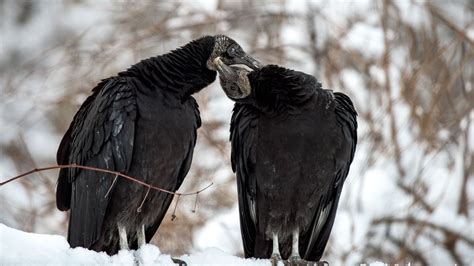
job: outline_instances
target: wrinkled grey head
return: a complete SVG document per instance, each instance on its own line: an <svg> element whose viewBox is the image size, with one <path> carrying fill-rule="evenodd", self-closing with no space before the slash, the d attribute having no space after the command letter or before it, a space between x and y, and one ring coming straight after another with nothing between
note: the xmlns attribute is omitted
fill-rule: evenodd
<svg viewBox="0 0 474 266"><path fill-rule="evenodd" d="M243 67L233 66L228 66L222 62L218 57L216 60L217 68L219 75L220 83L222 88L228 97L233 100L237 100L245 98L251 94L251 87L248 76L249 70Z"/></svg>
<svg viewBox="0 0 474 266"><path fill-rule="evenodd" d="M262 66L259 62L250 56L246 54L239 44L232 39L224 35L215 35L214 38L214 47L210 57L207 62L207 67L212 70L217 70L216 59L219 58L225 64L229 66L232 65L242 64L252 69L256 69Z"/></svg>

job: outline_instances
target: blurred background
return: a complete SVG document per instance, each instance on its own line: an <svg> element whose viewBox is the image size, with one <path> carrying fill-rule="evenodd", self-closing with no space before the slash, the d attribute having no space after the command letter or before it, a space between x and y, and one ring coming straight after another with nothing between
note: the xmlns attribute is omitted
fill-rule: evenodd
<svg viewBox="0 0 474 266"><path fill-rule="evenodd" d="M312 74L328 89L344 92L351 97L359 114L359 142L354 162L344 188L331 238L323 258L333 265L349 265L377 260L389 263L412 263L416 265L474 265L474 5L473 1L368 1L243 0L177 1L133 1L51 0L29 1L0 0L0 181L37 167L54 165L56 152L61 138L79 107L96 83L125 69L142 59L165 53L201 36L223 33L237 40L245 50L264 63L278 64ZM191 170L180 191L193 191L214 182L212 187L200 194L196 213L192 213L195 197L182 197L177 208L177 220L171 221L170 210L153 241L163 252L176 255L217 247L231 254L242 255L234 176L230 167L229 123L233 105L215 83L195 96L199 102L203 123L198 132L198 141ZM66 235L67 215L55 208L56 170L34 174L0 188L0 223L29 232Z"/></svg>

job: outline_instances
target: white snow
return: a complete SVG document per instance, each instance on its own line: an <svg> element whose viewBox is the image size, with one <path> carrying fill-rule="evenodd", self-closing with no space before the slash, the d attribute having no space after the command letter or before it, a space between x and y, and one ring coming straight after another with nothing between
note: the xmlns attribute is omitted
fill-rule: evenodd
<svg viewBox="0 0 474 266"><path fill-rule="evenodd" d="M103 265L126 264L133 264L134 258L133 252L123 251L114 256L110 257L103 252L99 253L82 248L71 249L64 237L56 235L50 235L29 233L10 228L0 223L0 263L3 265L15 265L19 264L28 265L41 265L50 264L57 265L80 264L87 265L98 264ZM150 260L148 256L144 256L148 262ZM160 254L157 248L155 253ZM147 255L150 252L141 252ZM148 250L150 247L148 246L144 249Z"/></svg>
<svg viewBox="0 0 474 266"><path fill-rule="evenodd" d="M64 237L56 235L37 234L25 232L8 227L0 223L0 265L106 265L177 265L172 262L170 255L162 254L157 246L148 244L136 251L121 250L119 253L113 256L109 256L104 252L97 252L81 248L71 248ZM185 261L189 265L271 265L268 260L245 259L233 256L217 248L209 248L195 254L185 255L178 258Z"/></svg>
<svg viewBox="0 0 474 266"><path fill-rule="evenodd" d="M109 256L104 252L97 252L82 248L71 248L64 237L56 235L38 234L25 232L8 227L0 222L0 265L177 265L173 263L170 255L162 254L157 246L148 244L135 251L131 250L121 250L117 255ZM252 265L257 266L262 265L271 265L270 260L260 259L246 259L232 255L219 249L220 248L207 248L199 252L192 254L187 254L176 258L184 261L189 265ZM381 266L386 264L379 262L373 262L365 265ZM280 261L279 265L284 265Z"/></svg>
<svg viewBox="0 0 474 266"><path fill-rule="evenodd" d="M195 254L181 256L179 259L184 260L189 265L271 265L270 260L256 259L245 259L230 255L217 248L208 248Z"/></svg>

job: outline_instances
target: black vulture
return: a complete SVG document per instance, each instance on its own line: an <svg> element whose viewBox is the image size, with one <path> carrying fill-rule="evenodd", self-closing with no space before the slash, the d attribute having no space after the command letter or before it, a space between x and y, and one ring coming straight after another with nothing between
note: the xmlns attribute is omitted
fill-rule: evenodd
<svg viewBox="0 0 474 266"><path fill-rule="evenodd" d="M227 64L243 64L255 69L259 66L258 62L246 54L235 41L223 35L201 37L170 53L143 60L115 76L102 80L92 91L92 95L87 98L78 111L63 138L57 153L57 161L60 165L75 164L117 171L137 178L149 184L175 192L180 186L190 167L196 140L196 131L201 124L198 106L192 95L212 83L216 77L214 59L218 57ZM120 248L135 248L149 242L157 230L172 200L173 195L155 191L148 191L146 187L113 175L80 169L62 169L59 174L56 196L58 210L66 211L70 210L68 233L68 241L72 247L82 247L111 254L117 253Z"/></svg>
<svg viewBox="0 0 474 266"><path fill-rule="evenodd" d="M322 89L321 85L313 76L274 65L269 65L250 72L242 68L230 67L217 59L218 69L222 87L228 97L236 101L231 122L230 137L232 150L231 157L232 166L237 178L241 231L246 257L271 258L273 262L284 259L295 265L309 261L319 261L323 253L333 225L341 191L353 159L357 140L357 114L349 97L342 93Z"/></svg>

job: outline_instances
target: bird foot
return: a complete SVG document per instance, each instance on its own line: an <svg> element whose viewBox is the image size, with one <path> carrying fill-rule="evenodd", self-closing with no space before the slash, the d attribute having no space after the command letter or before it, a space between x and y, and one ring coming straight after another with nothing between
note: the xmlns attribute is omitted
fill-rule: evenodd
<svg viewBox="0 0 474 266"><path fill-rule="evenodd" d="M301 257L297 255L293 255L288 258L288 260L283 264L286 266L286 265L291 266L308 266L313 265L312 262L311 262L301 259Z"/></svg>
<svg viewBox="0 0 474 266"><path fill-rule="evenodd" d="M180 266L187 266L187 263L184 261L179 259L171 258L174 263Z"/></svg>
<svg viewBox="0 0 474 266"><path fill-rule="evenodd" d="M279 261L282 261L282 259L280 255L281 254L272 254L271 258L270 258L272 266L277 266Z"/></svg>
<svg viewBox="0 0 474 266"><path fill-rule="evenodd" d="M287 261L284 262L284 265L287 266L329 266L329 263L325 261L316 261L318 262L313 261L309 261L302 259L298 256L290 256Z"/></svg>

